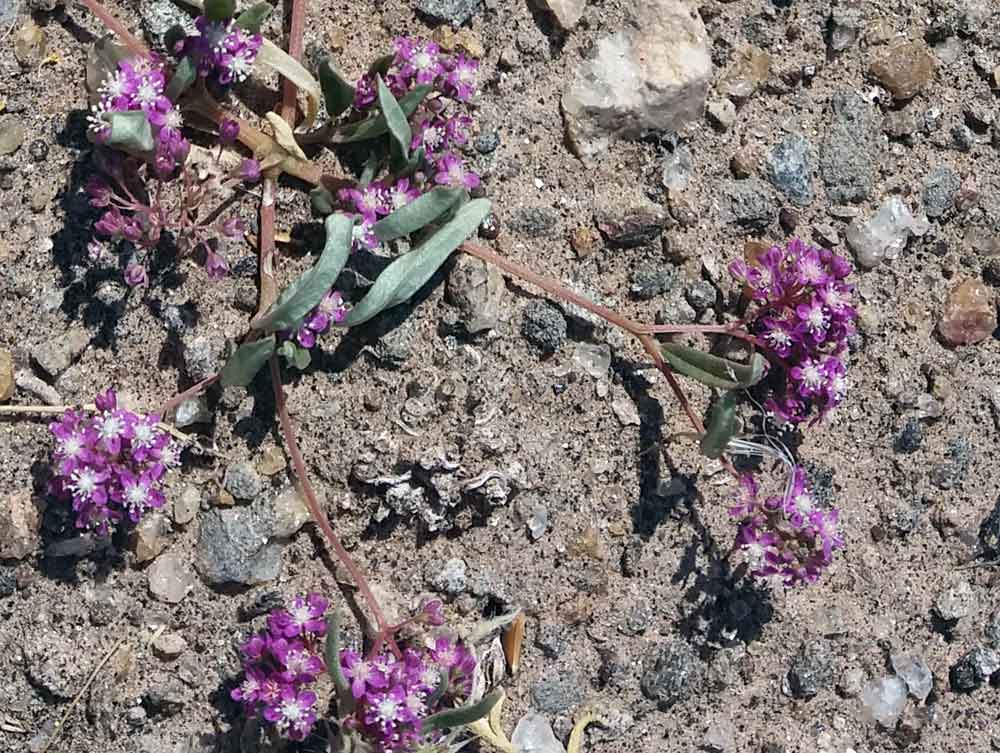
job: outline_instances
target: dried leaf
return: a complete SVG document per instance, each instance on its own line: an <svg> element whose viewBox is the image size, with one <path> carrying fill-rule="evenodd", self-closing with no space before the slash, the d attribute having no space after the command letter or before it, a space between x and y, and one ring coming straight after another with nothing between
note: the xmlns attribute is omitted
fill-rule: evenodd
<svg viewBox="0 0 1000 753"><path fill-rule="evenodd" d="M571 732L566 749L567 753L581 753L584 734L586 727L595 722L599 722L599 717L592 711L586 713L578 719Z"/></svg>
<svg viewBox="0 0 1000 753"><path fill-rule="evenodd" d="M281 116L274 112L268 112L264 115L274 130L275 140L286 152L304 161L308 158L301 149L295 139L292 129L288 124Z"/></svg>
<svg viewBox="0 0 1000 753"><path fill-rule="evenodd" d="M256 64L274 71L278 73L294 83L306 98L305 116L300 128L306 132L312 128L319 108L319 104L322 93L320 85L310 73L296 60L265 38L256 58Z"/></svg>
<svg viewBox="0 0 1000 753"><path fill-rule="evenodd" d="M526 619L524 613L519 613L504 630L502 636L502 643L509 670L512 675L516 674L519 667L523 642L525 634Z"/></svg>

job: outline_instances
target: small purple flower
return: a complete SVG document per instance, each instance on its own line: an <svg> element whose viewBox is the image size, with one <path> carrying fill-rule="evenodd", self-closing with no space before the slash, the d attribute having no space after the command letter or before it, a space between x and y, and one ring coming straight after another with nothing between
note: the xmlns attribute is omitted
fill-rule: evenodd
<svg viewBox="0 0 1000 753"><path fill-rule="evenodd" d="M291 740L303 740L309 733L316 719L315 709L316 695L312 692L307 690L297 691L291 686L286 686L281 691L279 696L273 703L266 706L263 712L263 718L272 723L283 734Z"/></svg>
<svg viewBox="0 0 1000 753"><path fill-rule="evenodd" d="M342 668L346 679L351 683L352 695L359 700L366 692L369 686L376 689L383 689L387 687L388 680L384 672L380 670L353 651L346 650L341 653Z"/></svg>
<svg viewBox="0 0 1000 753"><path fill-rule="evenodd" d="M205 267L206 273L211 280L216 281L225 277L229 272L229 265L225 258L211 249L206 249Z"/></svg>
<svg viewBox="0 0 1000 753"><path fill-rule="evenodd" d="M246 226L242 219L234 216L229 218L222 224L221 229L223 235L227 238L233 239L238 237L244 233L246 229Z"/></svg>
<svg viewBox="0 0 1000 753"><path fill-rule="evenodd" d="M293 638L307 634L318 636L324 636L326 631L325 614L330 603L319 594L313 593L305 597L300 596L295 598L287 609L273 612L268 621L269 630L274 634L289 638Z"/></svg>
<svg viewBox="0 0 1000 753"><path fill-rule="evenodd" d="M239 177L245 182L253 184L259 181L261 177L261 165L256 159L244 159L241 164L239 171Z"/></svg>
<svg viewBox="0 0 1000 753"><path fill-rule="evenodd" d="M449 65L449 70L445 79L446 91L457 100L466 101L471 98L475 91L479 64L477 60L463 56L460 52Z"/></svg>
<svg viewBox="0 0 1000 753"><path fill-rule="evenodd" d="M477 188L480 184L480 179L475 173L467 171L460 157L453 153L445 154L437 163L436 167L437 173L433 176L436 184L454 187L463 187L467 189Z"/></svg>
<svg viewBox="0 0 1000 753"><path fill-rule="evenodd" d="M227 118L222 121L219 126L219 141L223 144L231 144L235 142L239 135L240 131L240 126L238 122L232 119Z"/></svg>
<svg viewBox="0 0 1000 753"><path fill-rule="evenodd" d="M124 276L127 284L132 287L135 287L147 284L148 280L146 268L140 264L133 262L126 267Z"/></svg>

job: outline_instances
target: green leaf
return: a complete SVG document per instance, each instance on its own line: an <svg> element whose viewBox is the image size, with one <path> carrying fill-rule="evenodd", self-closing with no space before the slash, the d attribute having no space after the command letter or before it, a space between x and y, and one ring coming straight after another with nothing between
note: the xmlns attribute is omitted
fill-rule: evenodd
<svg viewBox="0 0 1000 753"><path fill-rule="evenodd" d="M752 355L749 364L742 364L703 352L697 349L674 343L661 343L661 350L664 358L674 371L699 381L708 386L724 389L746 388L758 383L763 376L766 362L763 356L757 352Z"/></svg>
<svg viewBox="0 0 1000 753"><path fill-rule="evenodd" d="M368 156L363 167L359 180L360 187L366 187L371 183L378 171L381 164L381 159L379 155L373 151Z"/></svg>
<svg viewBox="0 0 1000 753"><path fill-rule="evenodd" d="M329 57L319 65L319 80L329 117L335 119L348 109L354 101L355 88L343 78L333 66Z"/></svg>
<svg viewBox="0 0 1000 753"><path fill-rule="evenodd" d="M327 635L325 645L325 659L327 671L334 683L338 699L337 714L342 718L351 715L355 708L355 700L350 685L344 675L340 661L340 628L341 616L339 608L333 608L327 618Z"/></svg>
<svg viewBox="0 0 1000 753"><path fill-rule="evenodd" d="M379 57L371 64L368 70L368 74L372 76L385 76L392 64L395 58L395 54L388 54Z"/></svg>
<svg viewBox="0 0 1000 753"><path fill-rule="evenodd" d="M204 5L204 11L206 19L214 22L225 21L231 19L235 12L235 0L205 0Z"/></svg>
<svg viewBox="0 0 1000 753"><path fill-rule="evenodd" d="M107 145L118 147L124 150L138 153L152 151L154 143L150 124L145 112L140 110L107 113L103 116L110 124L110 134Z"/></svg>
<svg viewBox="0 0 1000 753"><path fill-rule="evenodd" d="M223 387L235 386L244 387L248 385L264 365L275 349L276 338L273 334L265 338L242 344L229 359L221 371L220 380Z"/></svg>
<svg viewBox="0 0 1000 753"><path fill-rule="evenodd" d="M452 729L461 727L487 717L492 709L500 699L502 694L502 690L496 690L485 696L477 703L454 709L450 709L427 717L422 721L421 732L428 732L433 730Z"/></svg>
<svg viewBox="0 0 1000 753"><path fill-rule="evenodd" d="M290 340L285 340L276 352L285 359L286 364L301 371L307 368L311 362L311 351L298 345Z"/></svg>
<svg viewBox="0 0 1000 753"><path fill-rule="evenodd" d="M380 220L372 228L379 241L386 242L410 234L431 223L458 203L465 192L461 189L438 186Z"/></svg>
<svg viewBox="0 0 1000 753"><path fill-rule="evenodd" d="M331 138L331 143L351 143L376 138L385 134L388 130L388 125L384 114L380 113L359 122L346 124L336 129ZM429 86L417 86L398 101L399 107L407 118L413 113L433 88Z"/></svg>
<svg viewBox="0 0 1000 753"><path fill-rule="evenodd" d="M265 2L261 2L252 6L240 14L235 20L235 25L253 34L259 33L262 25L270 15L273 9L269 3Z"/></svg>
<svg viewBox="0 0 1000 753"><path fill-rule="evenodd" d="M449 222L417 248L399 257L380 274L367 294L347 315L340 326L354 326L364 323L382 311L406 301L426 283L454 250L476 231L477 227L490 211L490 202L485 199L476 199L464 205Z"/></svg>
<svg viewBox="0 0 1000 753"><path fill-rule="evenodd" d="M720 396L711 410L705 432L700 441L700 450L704 456L714 459L718 459L723 455L729 442L736 434L739 427L736 412L736 403L739 393L735 391L727 391Z"/></svg>
<svg viewBox="0 0 1000 753"><path fill-rule="evenodd" d="M348 215L336 213L325 219L326 242L320 258L313 267L304 273L281 293L273 306L262 316L251 322L251 327L271 332L296 328L310 310L316 306L333 285L345 264L352 244L354 219Z"/></svg>
<svg viewBox="0 0 1000 753"><path fill-rule="evenodd" d="M197 71L196 66L191 56L185 56L180 61L176 67L174 73L169 82L164 93L167 98L174 102L194 83L197 77Z"/></svg>
<svg viewBox="0 0 1000 753"><path fill-rule="evenodd" d="M406 116L400 107L398 102L385 84L380 75L377 80L378 99L382 115L385 117L390 136L392 151L392 159L396 170L402 169L408 163L412 132Z"/></svg>
<svg viewBox="0 0 1000 753"><path fill-rule="evenodd" d="M330 191L322 187L318 187L310 190L310 201L313 212L318 215L328 215L333 213L334 209L334 196Z"/></svg>

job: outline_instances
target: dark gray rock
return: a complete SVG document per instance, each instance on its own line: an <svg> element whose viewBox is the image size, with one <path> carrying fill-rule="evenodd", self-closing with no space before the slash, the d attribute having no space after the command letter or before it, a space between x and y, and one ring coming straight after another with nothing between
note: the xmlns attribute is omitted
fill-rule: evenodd
<svg viewBox="0 0 1000 753"><path fill-rule="evenodd" d="M939 166L930 171L924 180L923 195L924 210L929 218L937 218L947 213L954 205L957 194L961 186L961 179L955 171L945 166Z"/></svg>
<svg viewBox="0 0 1000 753"><path fill-rule="evenodd" d="M225 489L237 500L250 501L256 498L264 489L264 482L252 464L248 462L237 462L228 466L225 473L223 483Z"/></svg>
<svg viewBox="0 0 1000 753"><path fill-rule="evenodd" d="M621 249L642 247L651 244L661 236L664 228L664 221L662 216L658 216L650 213L639 212L626 215L620 218L603 215L595 218L598 229L609 248Z"/></svg>
<svg viewBox="0 0 1000 753"><path fill-rule="evenodd" d="M417 10L437 21L459 26L467 22L479 11L482 4L481 0L417 0L416 5Z"/></svg>
<svg viewBox="0 0 1000 753"><path fill-rule="evenodd" d="M706 676L704 665L690 645L682 640L674 640L668 643L653 646L643 662L643 672L640 682L641 690L646 697L657 702L661 709L666 709L678 702L682 702L700 691Z"/></svg>
<svg viewBox="0 0 1000 753"><path fill-rule="evenodd" d="M501 142L500 134L495 130L481 132L474 142L474 148L481 154L490 154L498 148Z"/></svg>
<svg viewBox="0 0 1000 753"><path fill-rule="evenodd" d="M559 214L553 209L546 207L524 207L514 210L507 224L513 232L531 238L538 238L552 235L559 222Z"/></svg>
<svg viewBox="0 0 1000 753"><path fill-rule="evenodd" d="M993 649L1000 649L1000 612L994 612L990 617L984 629L984 635L987 640Z"/></svg>
<svg viewBox="0 0 1000 753"><path fill-rule="evenodd" d="M871 195L879 149L876 116L873 107L853 91L843 90L835 93L831 99L828 129L820 149L819 167L829 200L834 203L861 202Z"/></svg>
<svg viewBox="0 0 1000 753"><path fill-rule="evenodd" d="M537 633L535 639L535 644L543 653L547 658L557 658L565 652L568 644L565 627L555 623L543 623Z"/></svg>
<svg viewBox="0 0 1000 753"><path fill-rule="evenodd" d="M559 310L547 302L539 299L531 302L524 307L521 328L522 335L533 345L545 353L552 353L559 349L566 340L567 332L567 325L565 317Z"/></svg>
<svg viewBox="0 0 1000 753"><path fill-rule="evenodd" d="M779 207L770 187L759 178L753 177L744 180L727 182L721 188L720 211L722 220L749 230L763 231L773 222L777 214Z"/></svg>
<svg viewBox="0 0 1000 753"><path fill-rule="evenodd" d="M567 673L543 678L531 685L531 693L533 705L538 711L548 714L559 714L568 712L583 702L586 682L583 678L574 673Z"/></svg>
<svg viewBox="0 0 1000 753"><path fill-rule="evenodd" d="M675 283L676 275L674 268L662 263L644 263L633 270L630 276L630 295L639 300L648 300L670 291Z"/></svg>
<svg viewBox="0 0 1000 753"><path fill-rule="evenodd" d="M652 623L655 615L654 611L648 602L641 600L628 608L622 621L619 626L619 630L626 635L637 636L645 633Z"/></svg>
<svg viewBox="0 0 1000 753"><path fill-rule="evenodd" d="M811 148L809 141L800 134L792 134L779 141L769 152L766 159L766 171L768 179L774 187L788 197L794 205L805 206L812 202L814 195L811 182L812 176L812 167L810 154Z"/></svg>
<svg viewBox="0 0 1000 753"><path fill-rule="evenodd" d="M205 580L212 585L232 583L247 585L256 585L276 579L280 575L281 563L281 545L271 541L275 523L272 505L268 502L227 509L214 509L203 515L201 520L197 548L198 568Z"/></svg>
<svg viewBox="0 0 1000 753"><path fill-rule="evenodd" d="M904 454L909 454L914 452L920 448L924 439L924 434L923 425L916 418L908 418L904 423L898 435L895 437L893 447L896 452Z"/></svg>
<svg viewBox="0 0 1000 753"><path fill-rule="evenodd" d="M832 686L837 673L836 662L832 644L827 639L816 639L804 643L795 657L786 676L786 682L783 687L787 694L797 698L809 698L814 696L821 690Z"/></svg>
<svg viewBox="0 0 1000 753"><path fill-rule="evenodd" d="M955 125L951 130L952 145L957 151L964 152L970 152L975 145L975 136L972 130L963 123Z"/></svg>
<svg viewBox="0 0 1000 753"><path fill-rule="evenodd" d="M993 509L982 522L979 531L979 539L986 555L991 558L1000 557L1000 498L999 496Z"/></svg>
<svg viewBox="0 0 1000 753"><path fill-rule="evenodd" d="M972 458L972 452L971 445L967 437L958 437L950 441L946 453L947 459L932 470L931 475L931 481L934 485L943 490L950 490L960 485L967 474Z"/></svg>
<svg viewBox="0 0 1000 753"><path fill-rule="evenodd" d="M1000 670L1000 655L993 649L977 646L960 658L950 669L949 676L952 690L958 692L971 692L987 681Z"/></svg>

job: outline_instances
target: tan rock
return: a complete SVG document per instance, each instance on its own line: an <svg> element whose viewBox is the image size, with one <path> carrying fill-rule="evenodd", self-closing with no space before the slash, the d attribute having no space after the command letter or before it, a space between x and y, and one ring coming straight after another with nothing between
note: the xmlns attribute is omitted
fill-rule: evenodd
<svg viewBox="0 0 1000 753"><path fill-rule="evenodd" d="M967 345L977 343L989 337L997 328L997 313L996 304L989 289L980 281L975 279L968 279L956 286L951 292L945 304L943 315L937 327L941 335L950 345Z"/></svg>
<svg viewBox="0 0 1000 753"><path fill-rule="evenodd" d="M21 559L31 554L37 549L39 542L39 532L45 507L44 500L33 495L31 489L24 489L9 495L0 502L0 559Z"/></svg>
<svg viewBox="0 0 1000 753"><path fill-rule="evenodd" d="M933 79L937 62L926 44L921 39L889 47L871 64L871 75L890 92L894 99L902 101L909 100L922 90Z"/></svg>
<svg viewBox="0 0 1000 753"><path fill-rule="evenodd" d="M581 18L585 9L586 4L586 0L540 0L540 6L551 13L560 27L564 30L568 31L572 29L577 25Z"/></svg>
<svg viewBox="0 0 1000 753"><path fill-rule="evenodd" d="M11 352L0 348L0 403L8 401L13 395L15 386L14 377L13 358Z"/></svg>

